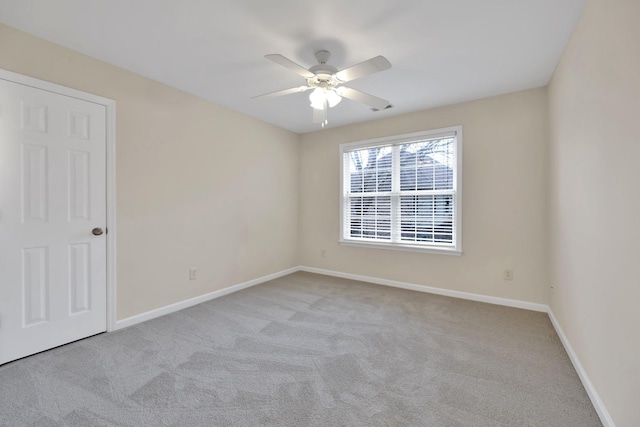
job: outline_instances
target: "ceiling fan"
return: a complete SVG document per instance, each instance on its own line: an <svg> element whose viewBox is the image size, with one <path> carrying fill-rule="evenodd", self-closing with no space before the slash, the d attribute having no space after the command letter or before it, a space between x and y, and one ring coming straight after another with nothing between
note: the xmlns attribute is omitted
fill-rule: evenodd
<svg viewBox="0 0 640 427"><path fill-rule="evenodd" d="M308 70L280 54L273 54L265 55L265 58L285 67L306 79L307 85L287 89L260 95L252 98L269 98L301 92L313 89L309 97L313 111L313 123L322 123L322 128L328 123L327 116L327 110L338 104L343 97L369 106L374 111L384 110L392 107L389 101L374 96L342 85L344 83L381 71L391 68L390 62L384 56L378 56L340 71L327 63L331 53L326 50L320 50L314 53L319 64L311 66Z"/></svg>

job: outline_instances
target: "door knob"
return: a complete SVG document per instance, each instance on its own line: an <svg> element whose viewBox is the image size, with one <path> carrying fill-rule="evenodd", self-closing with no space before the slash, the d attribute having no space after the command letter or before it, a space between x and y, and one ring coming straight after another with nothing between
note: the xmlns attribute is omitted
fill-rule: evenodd
<svg viewBox="0 0 640 427"><path fill-rule="evenodd" d="M103 234L103 232L102 228L97 227L92 230L92 234L96 236L99 236Z"/></svg>

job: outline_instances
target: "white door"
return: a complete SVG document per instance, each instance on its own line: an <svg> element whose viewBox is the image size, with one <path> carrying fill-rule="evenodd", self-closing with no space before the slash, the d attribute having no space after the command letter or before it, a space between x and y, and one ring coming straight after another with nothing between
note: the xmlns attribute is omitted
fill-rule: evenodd
<svg viewBox="0 0 640 427"><path fill-rule="evenodd" d="M101 332L106 330L106 235L98 235L106 226L106 106L0 79L0 364Z"/></svg>

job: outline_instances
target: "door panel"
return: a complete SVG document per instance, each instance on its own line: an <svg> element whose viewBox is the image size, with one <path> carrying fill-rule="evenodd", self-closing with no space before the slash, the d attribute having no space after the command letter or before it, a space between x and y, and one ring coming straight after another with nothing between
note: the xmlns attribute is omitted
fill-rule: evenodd
<svg viewBox="0 0 640 427"><path fill-rule="evenodd" d="M106 228L106 106L0 79L0 364L12 360L101 332L106 330L106 235L94 236L91 231L95 227Z"/></svg>

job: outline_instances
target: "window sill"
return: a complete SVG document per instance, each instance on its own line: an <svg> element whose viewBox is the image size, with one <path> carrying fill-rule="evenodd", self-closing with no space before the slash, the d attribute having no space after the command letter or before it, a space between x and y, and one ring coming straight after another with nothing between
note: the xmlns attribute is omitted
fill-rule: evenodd
<svg viewBox="0 0 640 427"><path fill-rule="evenodd" d="M349 240L340 240L339 243L341 245L359 247L389 250L415 252L420 252L425 253L446 255L461 256L463 251L453 248L425 247L403 244L379 243L359 241Z"/></svg>

